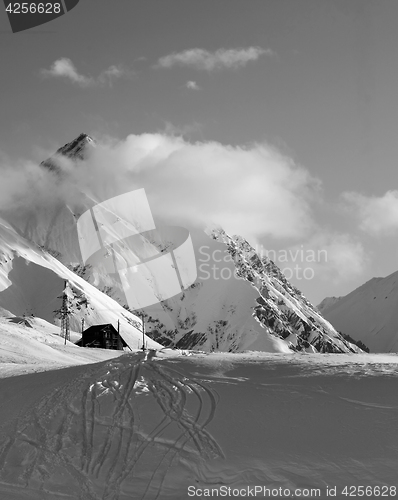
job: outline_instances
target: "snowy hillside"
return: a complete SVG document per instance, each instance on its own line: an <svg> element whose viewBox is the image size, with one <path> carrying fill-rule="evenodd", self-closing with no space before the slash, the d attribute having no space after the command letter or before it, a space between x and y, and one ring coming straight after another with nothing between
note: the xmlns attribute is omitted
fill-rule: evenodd
<svg viewBox="0 0 398 500"><path fill-rule="evenodd" d="M68 281L72 294L71 305L72 313L70 317L71 329L77 332L81 331L81 320L84 319L86 327L96 324L112 323L115 327L120 319L122 337L131 348L135 349L142 344L142 335L135 325L140 326L140 319L127 311L112 299L98 290L66 267L54 257L16 233L4 220L0 219L0 307L19 317L34 315L52 324L59 322L55 311L60 309L65 280ZM148 338L148 347L158 347L157 343Z"/></svg>
<svg viewBox="0 0 398 500"><path fill-rule="evenodd" d="M75 332L71 332L71 343L60 337L60 328L37 317L18 317L2 309L0 313L0 378L53 369L69 366L94 363L120 356L123 352L114 350L96 349L81 349L72 343L74 340L78 340L81 335Z"/></svg>
<svg viewBox="0 0 398 500"><path fill-rule="evenodd" d="M269 489L257 491L257 498L347 498L343 488L369 487L367 498L395 498L398 463L398 436L396 432L398 358L390 355L278 354L255 353L237 354L216 353L205 355L179 356L175 353L160 352L153 356L130 354L102 363L0 380L0 399L10 404L0 406L0 497L9 500L161 500L165 499L182 500L190 496L244 498L257 486Z"/></svg>
<svg viewBox="0 0 398 500"><path fill-rule="evenodd" d="M240 352L248 349L270 352L285 352L291 350L313 352L357 352L358 348L345 341L296 288L289 283L274 263L267 259L261 260L247 242L241 237L230 238L222 229L208 235L194 227L189 227L198 266L198 278L192 286L181 293L154 306L150 306L140 311L146 318L148 335L164 345L190 349L198 348L210 351ZM93 257L86 269L75 267L82 263L76 226L79 215L95 205L93 194L80 192L80 186L76 186L75 206L67 205L60 200L52 201L53 205L38 206L27 214L7 214L7 218L21 235L39 245L65 264L84 272L85 279L100 290L104 290L122 306L128 305L124 290L119 280L111 276L102 255ZM134 260L138 262L153 257L154 248L161 252L175 247L180 236L179 230L174 225L144 232L139 244L134 240L115 241L112 245L112 252L116 261ZM57 184L62 184L68 176L68 169L84 169L86 165L82 160L95 146L94 140L82 133L78 138L58 150L57 154L42 163L42 168L54 175ZM50 311L56 309L55 304L45 299L40 310L44 318L49 320ZM15 260L13 276L25 275L23 260ZM59 280L49 272L45 287L59 288ZM62 161L72 161L72 165L62 168ZM130 254L127 258L125 246ZM51 301L56 300L53 292Z"/></svg>
<svg viewBox="0 0 398 500"><path fill-rule="evenodd" d="M349 294L334 301L326 299L318 306L325 317L341 332L350 335L353 339L362 341L373 352L398 352L398 271L384 278L373 278Z"/></svg>

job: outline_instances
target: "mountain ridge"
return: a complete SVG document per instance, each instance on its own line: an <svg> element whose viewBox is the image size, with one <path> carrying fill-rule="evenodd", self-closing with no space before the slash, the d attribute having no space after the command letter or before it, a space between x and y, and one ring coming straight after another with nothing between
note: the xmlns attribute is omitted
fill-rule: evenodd
<svg viewBox="0 0 398 500"><path fill-rule="evenodd" d="M398 352L398 316L397 312L398 296L398 270L385 277L376 277L369 280L345 296L339 298L337 302L327 304L326 298L318 307L323 303L322 311L326 318L333 323L338 330L367 345L372 352Z"/></svg>

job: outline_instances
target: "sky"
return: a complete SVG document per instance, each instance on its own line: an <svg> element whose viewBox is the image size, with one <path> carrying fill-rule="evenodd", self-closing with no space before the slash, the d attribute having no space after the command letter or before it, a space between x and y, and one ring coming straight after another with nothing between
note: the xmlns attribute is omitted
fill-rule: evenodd
<svg viewBox="0 0 398 500"><path fill-rule="evenodd" d="M269 251L294 284L316 305L326 296L346 294L374 276L385 276L398 270L398 191L396 170L398 117L397 83L398 79L398 3L394 0L175 0L117 0L83 0L69 13L41 26L13 35L5 11L0 11L0 117L0 164L3 180L0 196L8 203L11 192L5 180L11 173L25 175L27 163L37 163L84 131L100 142L110 173L126 162L133 165L137 187L146 187L159 207L163 205L171 220L181 212L196 222L198 213L223 225L229 232L242 234L261 252Z"/></svg>

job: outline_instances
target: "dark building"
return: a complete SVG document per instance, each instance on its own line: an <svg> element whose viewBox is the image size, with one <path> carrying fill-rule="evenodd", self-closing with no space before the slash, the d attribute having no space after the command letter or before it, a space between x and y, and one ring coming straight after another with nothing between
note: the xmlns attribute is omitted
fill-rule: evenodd
<svg viewBox="0 0 398 500"><path fill-rule="evenodd" d="M121 350L127 345L118 332L112 324L105 324L101 325L94 325L83 331L81 339L75 344L81 347L87 347L107 349Z"/></svg>

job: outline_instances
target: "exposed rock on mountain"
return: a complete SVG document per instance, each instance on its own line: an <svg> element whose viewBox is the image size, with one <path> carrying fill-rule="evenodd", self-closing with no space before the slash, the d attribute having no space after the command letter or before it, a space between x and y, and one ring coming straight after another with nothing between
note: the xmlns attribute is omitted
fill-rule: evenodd
<svg viewBox="0 0 398 500"><path fill-rule="evenodd" d="M60 172L60 165L62 165L62 161L65 157L74 161L85 160L90 151L90 148L95 147L95 141L88 134L81 133L76 139L60 148L56 152L53 156L41 162L41 166L45 167L53 171Z"/></svg>

